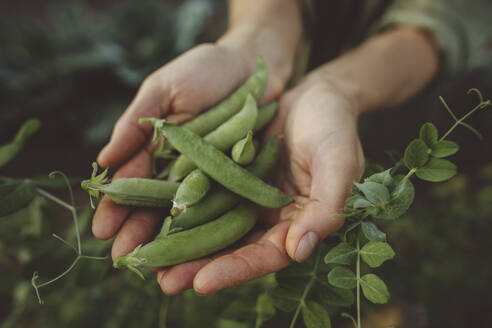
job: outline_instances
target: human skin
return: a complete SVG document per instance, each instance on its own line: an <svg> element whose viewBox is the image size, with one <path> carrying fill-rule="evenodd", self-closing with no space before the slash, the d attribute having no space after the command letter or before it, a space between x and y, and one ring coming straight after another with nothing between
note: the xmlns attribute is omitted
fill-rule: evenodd
<svg viewBox="0 0 492 328"><path fill-rule="evenodd" d="M292 71L295 54L302 32L300 11L297 0L274 0L270 1L255 0L246 2L231 1L231 20L229 28L225 35L215 43L199 45L162 67L145 79L134 99L116 123L110 142L103 148L97 159L100 166L117 168L114 179L125 177L151 177L151 154L155 146L151 141L151 126L147 124L137 124L140 117L164 117L171 121L184 122L217 103L231 93L255 71L257 56L261 56L267 64L269 73L269 84L264 94L260 100L260 104L277 99L288 81ZM112 248L113 259L132 250L138 245L150 241L162 220L156 211L146 210L138 210L132 211L126 207L116 205L105 195L98 206L93 221L92 229L95 236L101 239L107 239L117 235ZM271 47L274 37L279 44L275 47Z"/></svg>
<svg viewBox="0 0 492 328"><path fill-rule="evenodd" d="M271 226L268 230L255 232L243 246L206 258L159 270L157 278L162 290L167 294L174 294L193 287L197 293L207 295L224 288L238 285L268 273L283 269L293 260L301 262L307 258L317 243L342 226L345 220L333 218L334 214L340 213L354 181L360 180L364 167L364 158L357 132L357 118L365 112L398 104L414 94L428 83L438 70L438 55L433 42L425 32L410 28L400 27L376 36L352 51L310 73L295 87L280 98L279 113L267 131L267 135L276 134L284 137L286 151L276 181L283 190L295 199L295 203L276 212L271 211L264 217Z"/></svg>
<svg viewBox="0 0 492 328"><path fill-rule="evenodd" d="M270 211L263 216L271 227L265 231L255 231L238 249L225 251L213 256L158 270L157 279L165 294L174 294L193 287L199 294L210 294L224 288L237 285L285 267L293 260L301 262L307 258L317 243L343 225L343 219L334 219L333 215L340 212L353 183L360 178L364 167L364 159L357 132L357 119L362 113L400 103L414 94L430 81L438 69L438 56L432 40L426 33L412 28L397 27L370 39L357 48L307 75L298 85L280 98L279 112L266 133L283 136L286 151L277 178L277 185L294 198L296 203L278 211ZM277 1L256 3L236 1L231 2L231 25L229 31L214 45L199 46L159 70L146 80L135 99L115 127L111 141L97 158L101 166L121 166L115 176L150 176L151 147L149 142L150 130L135 124L139 117L154 116L183 121L215 103L229 93L253 71L255 54L263 55L272 75L263 101L272 100L279 95L292 71L292 60L300 33L300 11L294 0L285 6L276 7ZM136 211L132 213L104 198L100 203L93 222L93 231L96 237L104 239L118 233L112 249L113 258L129 252L138 245L149 241L158 227L159 217L153 211ZM214 76L217 86L209 84L209 76ZM291 33L286 32L285 28L292 28Z"/></svg>

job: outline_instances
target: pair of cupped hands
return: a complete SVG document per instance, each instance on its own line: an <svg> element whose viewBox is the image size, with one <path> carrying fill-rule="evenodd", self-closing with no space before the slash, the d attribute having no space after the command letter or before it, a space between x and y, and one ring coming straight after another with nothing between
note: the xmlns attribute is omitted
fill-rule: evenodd
<svg viewBox="0 0 492 328"><path fill-rule="evenodd" d="M357 132L358 104L341 92L334 83L308 75L290 90L283 92L288 79L277 76L268 58L264 58L269 68L269 84L260 101L260 105L275 100L279 100L279 109L275 118L263 134L264 139L276 134L283 145L281 157L271 181L294 199L294 203L281 209L262 212L265 229L257 229L244 238L241 245L208 257L165 268L155 268L158 283L165 294L174 294L190 288L203 295L214 293L221 289L238 285L268 273L280 270L294 261L302 262L308 258L316 244L343 225L344 220L333 216L342 212L345 200L350 192L353 182L360 178L364 167L364 159ZM182 123L213 106L232 92L255 71L256 58L213 43L196 47L161 68L145 79L134 99L115 125L110 142L101 151L97 160L102 167L118 168L113 179L124 177L150 177L152 152L157 147L152 142L152 127L148 124L138 124L140 117L157 117ZM92 231L98 239L107 239L117 235L112 247L112 258L131 252L138 245L147 243L156 235L163 218L157 211L144 209L135 210L114 204L106 195L99 204L94 217Z"/></svg>

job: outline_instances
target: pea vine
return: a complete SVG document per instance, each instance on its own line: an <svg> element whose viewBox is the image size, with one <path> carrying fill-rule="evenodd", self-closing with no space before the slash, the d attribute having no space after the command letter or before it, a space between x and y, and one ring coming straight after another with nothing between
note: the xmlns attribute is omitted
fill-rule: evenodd
<svg viewBox="0 0 492 328"><path fill-rule="evenodd" d="M346 218L345 228L338 234L340 241L336 244L328 246L326 241L321 244L307 262L294 264L276 274L277 285L259 298L257 304L258 319L256 327L261 327L262 323L275 315L275 308L287 312L294 312L289 328L294 328L301 312L306 328L331 327L330 315L341 312L341 316L352 321L355 328L361 328L361 293L369 301L375 304L384 304L388 302L390 294L384 281L377 275L368 271L379 267L385 262L394 258L395 252L387 241L386 235L378 226L396 219L405 214L413 202L415 194L415 189L411 181L412 176L428 182L439 182L448 180L457 174L457 166L445 158L456 153L459 149L457 143L446 139L457 127L463 126L482 139L480 133L464 121L477 111L492 105L491 100L485 100L479 90L472 88L467 93L476 93L480 103L460 118L456 116L441 96L439 99L454 121L453 125L439 138L437 128L431 123L424 123L417 138L412 140L406 148L402 159L392 168L368 176L360 183L355 182L352 194L346 201L343 214L336 216ZM355 314L340 311L344 308L351 307L355 304ZM406 167L407 172L397 173Z"/></svg>
<svg viewBox="0 0 492 328"><path fill-rule="evenodd" d="M80 233L78 225L78 216L71 184L75 181L71 181L62 171L54 171L49 174L49 180L43 177L17 179L6 177L0 177L0 217L7 216L29 205L36 196L41 196L63 207L71 212L75 230L76 246L56 234L52 234L53 237L61 242L66 246L74 250L76 257L69 267L59 275L45 282L38 283L39 276L37 272L33 273L31 283L36 293L39 303L43 304L44 302L40 295L39 289L53 283L62 278L72 271L81 259L102 260L108 259L108 257L91 256L83 254ZM28 119L21 127L12 141L9 143L0 147L0 168L17 156L24 146L27 139L38 131L41 125L38 119ZM70 197L70 203L65 202L41 187L59 187L64 186L68 189Z"/></svg>

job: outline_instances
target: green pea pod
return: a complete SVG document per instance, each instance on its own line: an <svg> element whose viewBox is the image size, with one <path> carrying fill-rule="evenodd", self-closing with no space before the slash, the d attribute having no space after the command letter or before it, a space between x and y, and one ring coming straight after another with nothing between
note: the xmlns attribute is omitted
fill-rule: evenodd
<svg viewBox="0 0 492 328"><path fill-rule="evenodd" d="M155 240L145 245L137 247L132 253L118 257L112 265L116 268L127 267L138 274L143 278L143 276L138 270L139 267L160 267L174 265L202 257L218 251L232 244L241 238L252 229L256 222L258 217L257 210L254 205L245 203L237 206L219 218L215 220L188 230L169 235Z"/></svg>
<svg viewBox="0 0 492 328"><path fill-rule="evenodd" d="M173 202L173 207L171 210L171 214L175 216L179 215L182 211L186 211L187 207L192 205L196 203L202 199L211 187L209 178L199 169L195 169L189 174L186 177L179 186L176 192Z"/></svg>
<svg viewBox="0 0 492 328"><path fill-rule="evenodd" d="M259 178L238 165L231 159L212 145L204 140L199 136L188 130L162 120L148 118L139 120L140 122L152 122L157 133L165 136L175 147L179 152L188 157L205 173L210 177L228 189L259 205L269 208L280 208L285 206L294 201L289 197L278 189L265 183Z"/></svg>
<svg viewBox="0 0 492 328"><path fill-rule="evenodd" d="M241 110L248 95L251 94L258 101L268 85L268 73L266 65L262 58L258 56L256 72L242 85L234 92L219 104L193 119L183 124L183 127L201 136L203 136L212 131L231 117Z"/></svg>
<svg viewBox="0 0 492 328"><path fill-rule="evenodd" d="M171 202L178 188L179 183L159 180L140 178L120 178L108 184L107 169L101 175L96 175L97 167L94 162L94 170L90 179L86 180L81 183L82 188L88 192L91 197L91 202L93 208L92 197L98 197L101 192L107 194L116 204L149 207L171 207Z"/></svg>
<svg viewBox="0 0 492 328"><path fill-rule="evenodd" d="M278 103L274 101L266 105L262 106L258 109L258 114L256 123L253 129L253 132L257 132L261 130L272 120L276 113L278 107Z"/></svg>
<svg viewBox="0 0 492 328"><path fill-rule="evenodd" d="M231 158L237 163L241 165L245 165L250 164L253 160L256 152L255 147L252 140L253 136L253 132L249 131L247 136L236 143L233 147L231 153Z"/></svg>
<svg viewBox="0 0 492 328"><path fill-rule="evenodd" d="M170 233L172 224L172 216L168 216L164 219L163 224L159 233L155 238L156 239L158 239L166 237Z"/></svg>
<svg viewBox="0 0 492 328"><path fill-rule="evenodd" d="M255 125L258 111L255 99L249 94L241 111L222 124L216 129L208 134L204 138L205 141L221 151L225 151L231 148L236 142L244 137ZM169 181L179 181L192 171L196 166L186 155L182 154L177 158L170 171L169 176Z"/></svg>
<svg viewBox="0 0 492 328"><path fill-rule="evenodd" d="M179 228L188 229L207 222L216 218L229 210L238 204L242 200L240 196L226 189L219 185L210 190L204 198L194 205L186 209L188 210L173 218L171 230ZM262 179L266 178L277 162L279 154L279 146L276 137L272 135L262 148L252 163L246 169Z"/></svg>

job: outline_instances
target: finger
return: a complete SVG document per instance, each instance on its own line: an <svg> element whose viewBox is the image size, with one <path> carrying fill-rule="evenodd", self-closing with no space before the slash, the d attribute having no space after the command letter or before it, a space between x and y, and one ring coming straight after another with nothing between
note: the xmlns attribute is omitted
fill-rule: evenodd
<svg viewBox="0 0 492 328"><path fill-rule="evenodd" d="M109 196L105 195L99 203L93 218L92 225L92 231L95 237L99 239L104 240L111 238L119 229L122 223L126 218L129 214L130 210L129 207L115 204L110 198Z"/></svg>
<svg viewBox="0 0 492 328"><path fill-rule="evenodd" d="M157 280L160 286L162 291L167 295L174 295L179 293L187 289L192 288L193 284L193 280L197 272L207 264L212 261L212 257L208 257L196 260L177 265L170 268L164 269L157 274Z"/></svg>
<svg viewBox="0 0 492 328"><path fill-rule="evenodd" d="M134 250L138 246L146 243L150 241L154 235L154 233L162 219L156 210L141 209L132 212L121 228L113 244L112 251L113 262L118 256L127 254Z"/></svg>
<svg viewBox="0 0 492 328"><path fill-rule="evenodd" d="M126 160L138 150L146 141L152 130L151 124L139 124L138 121L140 117L161 117L168 112L170 101L165 82L157 80L150 77L145 80L131 104L117 122L115 126L109 143L103 148L98 157L97 161L103 167L116 167Z"/></svg>
<svg viewBox="0 0 492 328"><path fill-rule="evenodd" d="M339 229L345 223L343 218L334 218L334 215L343 211L345 200L349 195L353 182L359 179L363 168L363 157L356 137L353 142L340 141L344 148L336 151L321 148L318 157L314 159L312 169L313 175L311 189L308 202L303 206L294 210L295 219L290 228L287 236L286 247L289 256L296 261L301 262L307 259L318 242L331 233ZM334 147L331 143L328 147Z"/></svg>
<svg viewBox="0 0 492 328"><path fill-rule="evenodd" d="M130 207L115 204L106 194L99 204L93 218L92 227L93 234L100 239L108 239L115 235L130 212ZM151 176L151 153L150 149L155 146L149 143L146 148L142 149L137 155L119 169L115 174L113 180L124 177L147 177Z"/></svg>
<svg viewBox="0 0 492 328"><path fill-rule="evenodd" d="M288 220L275 226L256 242L248 245L216 259L205 265L197 274L194 279L193 286L196 292L203 295L211 294L221 289L236 286L271 272L277 271L285 267L290 263L290 259L285 251L285 239L290 223Z"/></svg>
<svg viewBox="0 0 492 328"><path fill-rule="evenodd" d="M201 268L202 268L213 260L231 252L240 247L257 241L266 233L262 230L256 230L245 237L240 243L235 245L233 249L229 248L218 253L216 253L208 257L199 259L173 266L173 267L162 269L157 275L157 280L160 285L163 292L168 295L172 295L177 294L187 289L192 288L194 278Z"/></svg>

